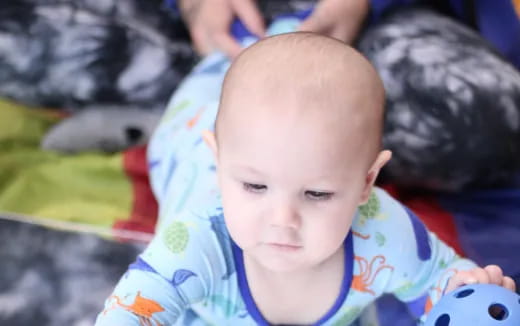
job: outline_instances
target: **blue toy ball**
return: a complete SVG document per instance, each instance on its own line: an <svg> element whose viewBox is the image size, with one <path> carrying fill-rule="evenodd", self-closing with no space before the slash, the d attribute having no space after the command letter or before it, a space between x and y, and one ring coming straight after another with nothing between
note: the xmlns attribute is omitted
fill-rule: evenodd
<svg viewBox="0 0 520 326"><path fill-rule="evenodd" d="M447 294L432 308L427 317L425 326L520 326L520 296L512 291L496 285L488 284L476 284L461 287Z"/></svg>

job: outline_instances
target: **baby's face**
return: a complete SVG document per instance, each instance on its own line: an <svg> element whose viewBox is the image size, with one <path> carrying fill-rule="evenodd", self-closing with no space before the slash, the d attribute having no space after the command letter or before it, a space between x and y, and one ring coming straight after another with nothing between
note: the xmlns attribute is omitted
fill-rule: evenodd
<svg viewBox="0 0 520 326"><path fill-rule="evenodd" d="M268 110L248 108L246 112L227 118L220 129L218 151L218 166L219 182L222 193L226 223L232 237L245 253L268 269L275 271L289 271L318 265L338 251L349 231L357 207L360 203L367 177L368 161L360 158L366 155L361 147L350 145L353 135L333 117L325 118L323 114L312 110L304 115L298 109L292 110L286 106Z"/></svg>

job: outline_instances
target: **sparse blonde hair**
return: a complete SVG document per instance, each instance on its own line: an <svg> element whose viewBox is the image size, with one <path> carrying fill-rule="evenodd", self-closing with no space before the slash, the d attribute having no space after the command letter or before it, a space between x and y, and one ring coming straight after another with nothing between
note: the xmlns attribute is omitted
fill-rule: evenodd
<svg viewBox="0 0 520 326"><path fill-rule="evenodd" d="M214 131L218 135L226 115L229 114L235 98L240 96L255 95L275 98L279 96L289 97L294 96L304 104L314 100L327 101L356 101L356 105L339 105L349 112L334 112L341 120L352 114L366 115L367 133L371 135L364 141L370 141L379 152L381 142L384 106L384 90L382 82L372 65L358 52L348 45L337 40L314 33L304 32L296 32L269 37L258 42L243 51L233 62L224 79L217 118ZM358 108L346 108L350 106L362 106Z"/></svg>

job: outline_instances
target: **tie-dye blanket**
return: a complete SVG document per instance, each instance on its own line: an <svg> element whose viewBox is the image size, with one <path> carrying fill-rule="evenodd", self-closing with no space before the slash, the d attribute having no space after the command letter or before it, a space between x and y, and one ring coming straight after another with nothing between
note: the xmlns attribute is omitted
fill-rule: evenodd
<svg viewBox="0 0 520 326"><path fill-rule="evenodd" d="M102 309L104 299L109 295L120 276L142 248L140 245L110 241L92 234L60 231L25 222L0 218L0 259L1 263L0 282L0 325L24 326L29 325L52 326L81 326L92 325L98 312Z"/></svg>

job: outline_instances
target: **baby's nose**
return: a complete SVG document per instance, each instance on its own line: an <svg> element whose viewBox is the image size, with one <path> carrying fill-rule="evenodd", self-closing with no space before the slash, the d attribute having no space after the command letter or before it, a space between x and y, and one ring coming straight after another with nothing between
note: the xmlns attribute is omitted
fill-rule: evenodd
<svg viewBox="0 0 520 326"><path fill-rule="evenodd" d="M273 210L270 218L270 222L271 226L278 227L288 228L299 229L301 225L301 219L300 215L297 210L286 204L282 204L284 205L280 205Z"/></svg>

